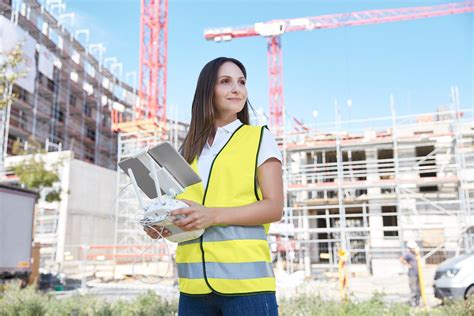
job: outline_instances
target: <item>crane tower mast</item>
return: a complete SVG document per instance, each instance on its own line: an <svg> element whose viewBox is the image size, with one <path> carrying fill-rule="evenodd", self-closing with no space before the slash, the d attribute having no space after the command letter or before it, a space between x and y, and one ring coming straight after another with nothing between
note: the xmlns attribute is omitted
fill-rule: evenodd
<svg viewBox="0 0 474 316"><path fill-rule="evenodd" d="M166 124L166 107L167 61L168 23L168 0L141 0L140 35L139 85L138 90L140 104L136 107L135 116L135 120L146 119L157 119L159 123Z"/></svg>

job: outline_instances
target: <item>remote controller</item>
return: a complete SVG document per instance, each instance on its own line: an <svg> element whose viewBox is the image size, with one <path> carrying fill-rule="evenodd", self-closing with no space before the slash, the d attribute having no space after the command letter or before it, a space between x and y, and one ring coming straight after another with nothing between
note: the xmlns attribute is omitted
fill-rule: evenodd
<svg viewBox="0 0 474 316"><path fill-rule="evenodd" d="M150 150L146 149L132 157L122 160L119 164L120 168L130 177L134 191L140 206L144 211L143 218L138 222L145 227L158 226L165 227L171 234L166 239L173 242L182 242L198 238L204 233L204 229L189 231L185 231L173 224L174 220L185 218L185 215L172 216L171 211L182 208L188 208L187 204L181 201L174 199L177 195L185 191L185 187L192 185L200 181L199 176L195 174L191 168L187 163L169 143L165 142L159 144ZM140 193L140 188L153 202L147 206ZM167 166L173 170L173 175L164 167ZM178 167L173 164L177 161L182 163ZM140 186L136 179L137 175L140 182Z"/></svg>
<svg viewBox="0 0 474 316"><path fill-rule="evenodd" d="M185 231L173 224L173 220L180 219L187 217L184 215L180 215L174 216L170 214L172 210L189 207L186 203L175 199L165 198L163 202L154 203L145 208L145 211L143 217L139 222L144 226L162 226L169 230L171 235L165 238L173 242L182 242L195 239L201 236L204 231L204 229L189 231Z"/></svg>

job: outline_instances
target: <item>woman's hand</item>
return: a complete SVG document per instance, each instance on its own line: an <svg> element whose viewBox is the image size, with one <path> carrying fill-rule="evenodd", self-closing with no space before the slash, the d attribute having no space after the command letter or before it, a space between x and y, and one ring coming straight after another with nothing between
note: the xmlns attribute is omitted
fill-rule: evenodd
<svg viewBox="0 0 474 316"><path fill-rule="evenodd" d="M170 215L185 215L186 217L182 219L176 220L173 223L177 226L186 231L190 231L199 229L203 229L207 228L212 225L216 224L216 215L214 209L208 208L204 206L189 200L181 200L190 206L187 208L183 208L172 211Z"/></svg>
<svg viewBox="0 0 474 316"><path fill-rule="evenodd" d="M144 230L150 238L155 239L163 237L165 238L170 236L171 234L171 232L169 230L162 226L155 225L153 226L146 226L145 225Z"/></svg>

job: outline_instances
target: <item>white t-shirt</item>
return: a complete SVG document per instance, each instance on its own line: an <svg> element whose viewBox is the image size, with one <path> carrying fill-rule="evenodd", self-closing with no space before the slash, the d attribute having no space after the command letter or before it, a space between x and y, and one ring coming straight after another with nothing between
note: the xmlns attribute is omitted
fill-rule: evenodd
<svg viewBox="0 0 474 316"><path fill-rule="evenodd" d="M243 124L238 119L222 127L218 127L211 147L207 142L205 144L201 154L198 159L198 166L199 174L202 180L203 187L206 188L210 169L213 161L215 157L227 142L238 127ZM257 160L257 168L270 158L275 158L282 162L282 156L277 144L272 134L265 127Z"/></svg>

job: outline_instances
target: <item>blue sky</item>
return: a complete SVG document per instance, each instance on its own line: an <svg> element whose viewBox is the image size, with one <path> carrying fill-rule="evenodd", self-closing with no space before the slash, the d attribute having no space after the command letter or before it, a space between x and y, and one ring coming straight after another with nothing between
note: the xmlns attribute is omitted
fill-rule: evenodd
<svg viewBox="0 0 474 316"><path fill-rule="evenodd" d="M433 111L440 105L448 104L451 85L459 86L462 107L467 108L474 106L474 13L411 21L325 30L288 33L282 36L284 72L284 93L287 112L310 125L314 124L313 110L319 111L318 122L332 121L334 117L334 99L339 101L343 120L349 118L349 111L344 105L347 99L352 99L351 119L390 115L389 98L390 92L395 95L397 114L412 114ZM265 38L245 38L222 43L204 41L203 32L205 28L248 25L280 18L294 18L365 10L439 4L449 1L331 1L289 0L241 1L219 0L210 1L190 0L169 0L168 89L168 104L179 108L179 119L189 120L191 103L198 74L205 63L215 57L224 56L234 57L241 60L247 68L249 97L254 107L268 111L268 87L266 42ZM106 57L114 56L124 64L124 72L138 71L140 0L66 0L67 12L76 12L76 28L90 28L90 43L103 42L107 48Z"/></svg>

